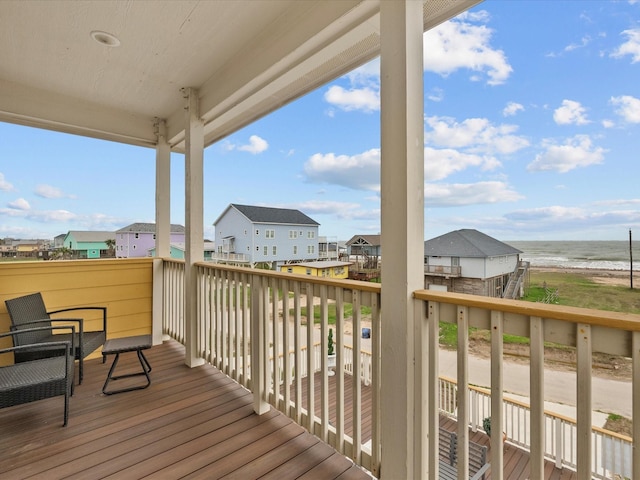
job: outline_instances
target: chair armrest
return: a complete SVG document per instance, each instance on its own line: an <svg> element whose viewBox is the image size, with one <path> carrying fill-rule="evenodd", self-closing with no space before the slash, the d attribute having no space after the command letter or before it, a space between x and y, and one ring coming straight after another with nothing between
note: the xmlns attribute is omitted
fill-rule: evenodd
<svg viewBox="0 0 640 480"><path fill-rule="evenodd" d="M478 480L482 478L484 474L488 471L490 467L490 463L486 463L480 468L470 480Z"/></svg>
<svg viewBox="0 0 640 480"><path fill-rule="evenodd" d="M48 311L47 314L55 314L64 312L84 310L102 310L102 321L103 327L102 329L105 333L107 330L107 307L91 306L85 306L81 307L73 307L51 311ZM55 319L57 321L59 319Z"/></svg>
<svg viewBox="0 0 640 480"><path fill-rule="evenodd" d="M18 346L8 347L0 350L0 354L18 351L36 350L41 347L62 346L66 346L68 351L75 351L75 326L48 326L46 327L40 327L16 330L10 332L0 333L0 338L8 337L10 336L14 337L17 335L31 332L47 330L47 331L56 330L71 330L71 341L66 341L39 343Z"/></svg>

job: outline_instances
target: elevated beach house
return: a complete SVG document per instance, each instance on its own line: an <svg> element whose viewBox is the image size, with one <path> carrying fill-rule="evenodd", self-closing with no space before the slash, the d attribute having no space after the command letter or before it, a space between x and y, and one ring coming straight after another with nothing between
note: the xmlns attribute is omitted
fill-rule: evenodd
<svg viewBox="0 0 640 480"><path fill-rule="evenodd" d="M425 288L429 289L495 297L502 297L511 277L523 273L519 271L521 251L507 244L474 229L460 229L434 238L424 242L424 262Z"/></svg>
<svg viewBox="0 0 640 480"><path fill-rule="evenodd" d="M116 249L116 258L148 257L150 249L156 246L156 227L154 223L134 223L115 231ZM185 227L181 225L173 224L170 227L170 243L185 243Z"/></svg>
<svg viewBox="0 0 640 480"><path fill-rule="evenodd" d="M316 260L319 255L318 245L319 241L318 232L319 223L297 209L291 209L234 204L230 204L214 223L216 243L218 250L215 258L221 261L230 260L243 261L250 265L265 264L275 270L281 264Z"/></svg>
<svg viewBox="0 0 640 480"><path fill-rule="evenodd" d="M439 479L439 439L442 399L439 362L439 326L448 322L457 325L456 384L446 394L455 398L457 461L454 478L469 479L469 441L474 434L488 442L491 479L516 478L640 478L640 316L424 289L425 171L424 48L431 48L423 33L480 3L475 0L400 0L120 1L3 1L0 5L0 121L152 149L155 155L155 229L156 257L0 263L0 332L11 328L4 300L39 291L52 310L89 304L108 307L108 339L151 334L151 384L145 389L104 397L99 391L109 368L97 358L85 361L85 381L74 389L67 427L61 427L59 402L52 399L0 409L0 478L216 478L369 478L368 474L384 479ZM268 114L380 57L380 171L382 283L294 275L204 261L204 150ZM215 244L259 262L316 259L317 223L296 212L297 220L262 217L262 208L230 206L217 222ZM633 436L603 439L603 430L592 428L592 352L632 357ZM547 341L576 350L575 390L577 401L575 421L569 429L563 418L546 420L544 346ZM505 408L503 338L507 333L527 338L530 351L528 375L530 394L526 427ZM490 385L482 416L471 414L469 328L491 332ZM172 182L184 186L185 260L170 259ZM345 339L346 324L360 333L365 311L371 352L366 363L359 335ZM317 305L317 336L300 334L307 318L301 302ZM330 309L337 363L330 370L327 353ZM507 440L481 433L481 418L491 416L491 431L507 433ZM115 196L120 186L95 182L105 197ZM176 156L185 173L172 178ZM86 152L87 168L103 159ZM234 188L241 195L246 183L240 175ZM87 329L100 320L86 314ZM627 455L613 450L625 442ZM145 256L151 244L135 248ZM60 170L76 168L61 160ZM524 461L512 461L517 450Z"/></svg>
<svg viewBox="0 0 640 480"><path fill-rule="evenodd" d="M113 240L115 235L113 231L69 231L66 235L63 241L63 246L71 251L73 258L84 259L97 259L106 256L108 249L107 240Z"/></svg>

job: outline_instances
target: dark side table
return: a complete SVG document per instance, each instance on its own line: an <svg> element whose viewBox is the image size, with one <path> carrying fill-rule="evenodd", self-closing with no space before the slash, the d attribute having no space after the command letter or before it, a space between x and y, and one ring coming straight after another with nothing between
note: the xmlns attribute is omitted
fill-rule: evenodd
<svg viewBox="0 0 640 480"><path fill-rule="evenodd" d="M144 355L143 350L152 348L152 339L151 335L136 336L112 339L107 340L104 345L102 350L103 360L107 355L116 354L111 366L106 380L101 391L106 395L142 389L147 388L151 382L149 375L152 369L148 361ZM113 374L119 359L120 353L136 352L142 369L142 371L115 376ZM147 384L107 391L108 384L113 380L118 380L136 376L146 376Z"/></svg>

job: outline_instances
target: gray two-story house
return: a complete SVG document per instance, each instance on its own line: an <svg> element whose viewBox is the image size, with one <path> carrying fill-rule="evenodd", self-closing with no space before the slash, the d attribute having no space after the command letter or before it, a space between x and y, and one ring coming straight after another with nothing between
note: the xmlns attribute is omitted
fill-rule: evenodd
<svg viewBox="0 0 640 480"><path fill-rule="evenodd" d="M424 252L425 288L495 297L520 298L526 267L519 259L520 250L474 229L461 229L424 241Z"/></svg>
<svg viewBox="0 0 640 480"><path fill-rule="evenodd" d="M298 210L292 209L230 204L214 223L215 229L215 242L217 250L215 258L219 261L228 261L232 263L245 263L254 266L261 263L269 265L273 269L277 269L279 265L304 261L312 261L318 259L318 231L319 223Z"/></svg>

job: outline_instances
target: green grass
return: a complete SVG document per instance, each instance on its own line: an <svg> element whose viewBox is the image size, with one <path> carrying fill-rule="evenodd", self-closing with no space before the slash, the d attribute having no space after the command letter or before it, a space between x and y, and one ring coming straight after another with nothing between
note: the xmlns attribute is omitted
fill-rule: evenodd
<svg viewBox="0 0 640 480"><path fill-rule="evenodd" d="M556 304L601 310L632 313L640 313L640 292L636 289L631 289L625 286L619 286L605 285L594 282L584 275L560 272L552 272L532 271L530 275L530 286L523 300L537 302L544 297L545 289L556 290L558 294Z"/></svg>
<svg viewBox="0 0 640 480"><path fill-rule="evenodd" d="M336 321L336 304L328 304L328 323L331 325L335 325ZM353 317L353 308L352 304L344 304L344 315L345 319ZM320 305L315 305L313 310L314 322L315 324L319 324L321 320L320 315ZM369 315L371 312L371 307L362 306L361 309L361 315ZM301 311L301 315L307 318L307 308L302 306ZM291 310L292 315L294 310Z"/></svg>
<svg viewBox="0 0 640 480"><path fill-rule="evenodd" d="M640 313L640 289L632 289L622 286L613 286L596 283L584 275L560 272L546 272L532 271L530 275L530 285L523 300L533 302L538 302L544 299L549 291L557 291L554 304L610 311L634 313ZM440 323L440 345L455 348L457 344L457 325L450 323ZM511 335L504 335L503 340L505 344L529 344L529 338ZM477 332L477 334L490 339L489 332ZM470 332L474 333L477 329L471 328Z"/></svg>

